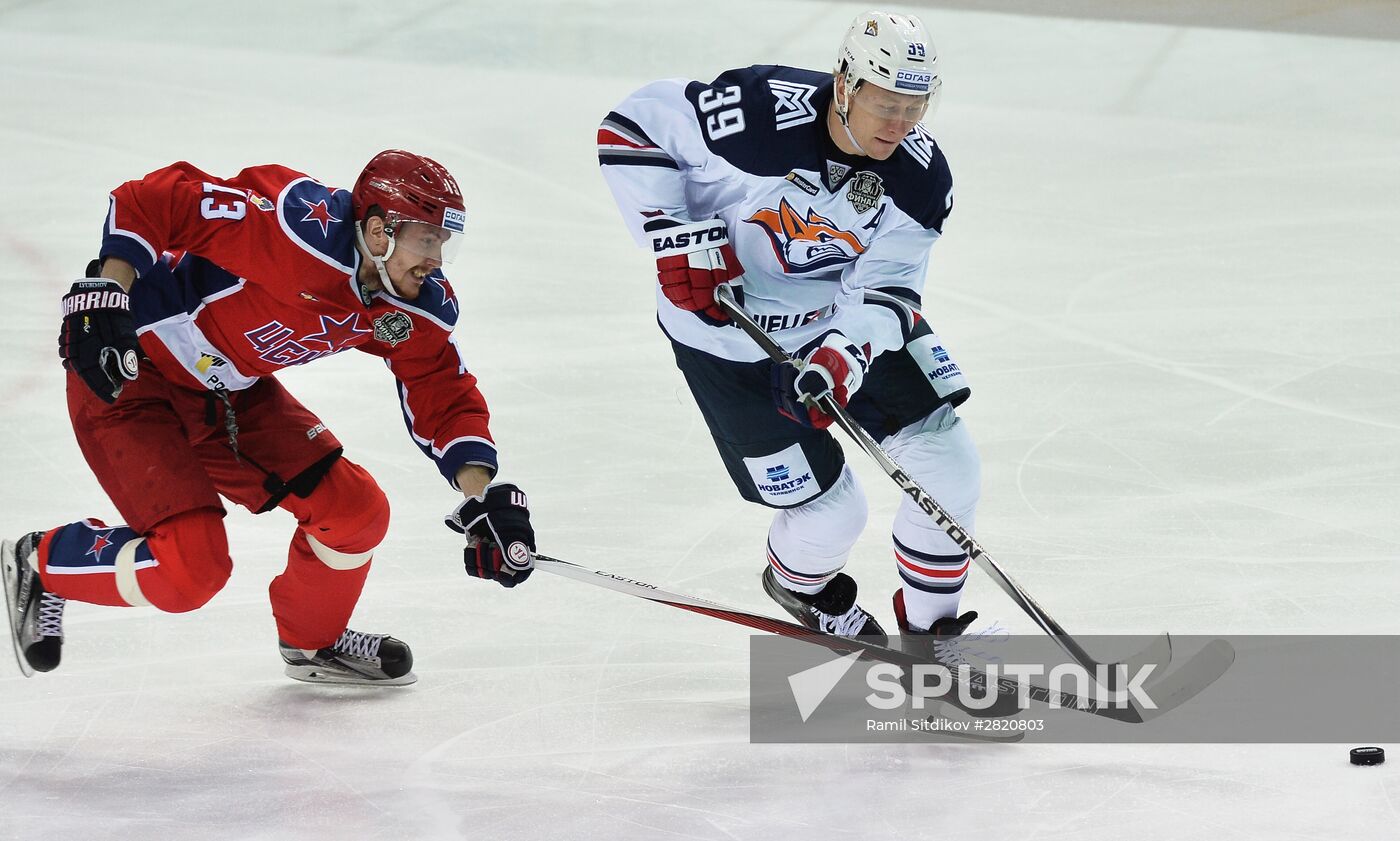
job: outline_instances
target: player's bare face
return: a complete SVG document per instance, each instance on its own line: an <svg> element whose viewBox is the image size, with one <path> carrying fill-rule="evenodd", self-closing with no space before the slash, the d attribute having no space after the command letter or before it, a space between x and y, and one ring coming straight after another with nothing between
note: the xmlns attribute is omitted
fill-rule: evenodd
<svg viewBox="0 0 1400 841"><path fill-rule="evenodd" d="M922 118L927 110L929 97L895 93L867 83L858 85L850 100L848 112L848 127L852 135L868 157L884 161L893 154L905 137Z"/></svg>
<svg viewBox="0 0 1400 841"><path fill-rule="evenodd" d="M443 248L451 234L436 226L413 222L403 222L396 233L394 251L385 263L385 268L401 297L407 300L416 299L426 277L444 264Z"/></svg>

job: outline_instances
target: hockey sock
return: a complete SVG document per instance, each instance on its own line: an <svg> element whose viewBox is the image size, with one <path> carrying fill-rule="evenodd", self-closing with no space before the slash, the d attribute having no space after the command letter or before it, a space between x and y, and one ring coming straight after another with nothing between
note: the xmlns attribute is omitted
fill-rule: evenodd
<svg viewBox="0 0 1400 841"><path fill-rule="evenodd" d="M367 471L346 459L340 459L306 499L289 498L283 506L297 517L300 526L291 541L286 570L272 581L269 592L279 637L284 643L312 651L332 644L346 628L369 572L373 553L387 532L390 514L387 498Z"/></svg>
<svg viewBox="0 0 1400 841"><path fill-rule="evenodd" d="M40 575L47 590L70 600L114 606L152 605L166 612L182 612L196 609L209 601L225 584L232 569L222 522L222 510L207 508L181 513L158 524L144 537L125 525L108 527L99 520L89 519L63 526L49 533L39 547Z"/></svg>
<svg viewBox="0 0 1400 841"><path fill-rule="evenodd" d="M786 589L805 594L818 593L843 568L851 549L864 527L867 516L866 498L856 478L847 465L836 483L825 494L806 504L776 512L768 536L768 561L777 581Z"/></svg>
<svg viewBox="0 0 1400 841"><path fill-rule="evenodd" d="M892 526L893 552L902 583L907 619L914 629L925 630L937 619L956 616L971 562L962 548L933 519L908 497L902 500ZM973 533L980 488L980 461L966 427L950 407L943 407L921 421L882 441L887 451L952 515L969 535Z"/></svg>
<svg viewBox="0 0 1400 841"><path fill-rule="evenodd" d="M143 537L124 525L110 527L97 519L86 519L51 530L41 541L37 557L41 579L46 590L67 599L102 605L125 606L131 603L123 598L118 582L120 562L123 576L128 575L134 585L135 570L152 566L156 563Z"/></svg>
<svg viewBox="0 0 1400 841"><path fill-rule="evenodd" d="M274 579L269 588L279 639L294 647L313 650L329 646L345 629L365 583L370 567L370 552L364 552L362 558L342 553L334 553L345 562L338 568L330 566L324 558L335 551L313 545L305 532L299 529L292 538L287 569Z"/></svg>
<svg viewBox="0 0 1400 841"><path fill-rule="evenodd" d="M900 541L897 532L894 538L894 554L902 582L907 621L912 628L925 631L939 618L956 616L962 592L970 565L970 559L963 553L940 555L915 550Z"/></svg>

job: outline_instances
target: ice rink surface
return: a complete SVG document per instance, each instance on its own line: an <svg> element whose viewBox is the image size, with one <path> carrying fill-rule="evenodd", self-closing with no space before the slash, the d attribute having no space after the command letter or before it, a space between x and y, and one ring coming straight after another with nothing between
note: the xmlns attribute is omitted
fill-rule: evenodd
<svg viewBox="0 0 1400 841"><path fill-rule="evenodd" d="M1280 3L1290 31L1064 17L917 5L938 43L947 88L931 127L952 164L958 204L932 259L925 310L970 376L975 395L963 411L985 459L979 538L1067 628L1080 633L1400 633L1400 41L1306 34L1309 15L1374 35L1393 6ZM378 361L351 351L283 378L385 486L396 513L353 624L410 641L421 682L403 691L345 691L298 684L283 677L265 587L282 566L291 518L229 513L235 577L206 609L187 615L70 605L63 668L28 680L0 657L0 838L148 839L947 839L1383 839L1400 837L1400 764L1354 769L1343 745L757 746L747 743L747 631L546 575L508 592L463 575L458 538L440 525L455 496L404 434L390 378ZM177 159L229 176L248 164L280 162L347 187L373 152L403 146L441 159L463 182L470 216L467 255L449 271L465 313L457 334L492 405L503 475L529 491L543 551L753 610L777 613L759 589L767 513L737 500L653 319L651 262L630 243L597 170L592 139L598 120L629 91L656 77L703 78L755 62L827 68L856 4L565 0L511 4L406 2L195 3L0 0L0 279L8 293L0 351L3 531L11 536L88 516L117 520L71 439L54 345L58 299L95 250L110 188ZM896 578L886 536L898 493L848 446L873 503L871 524L850 562L870 605L887 621ZM963 604L1014 630L1035 630L986 578L974 573Z"/></svg>

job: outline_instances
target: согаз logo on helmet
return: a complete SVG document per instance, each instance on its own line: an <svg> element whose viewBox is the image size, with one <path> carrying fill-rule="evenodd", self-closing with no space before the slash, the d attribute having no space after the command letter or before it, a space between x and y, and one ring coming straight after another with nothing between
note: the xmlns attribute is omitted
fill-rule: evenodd
<svg viewBox="0 0 1400 841"><path fill-rule="evenodd" d="M926 93L929 89L932 79L932 73L902 69L898 71L895 83L895 88L913 90Z"/></svg>

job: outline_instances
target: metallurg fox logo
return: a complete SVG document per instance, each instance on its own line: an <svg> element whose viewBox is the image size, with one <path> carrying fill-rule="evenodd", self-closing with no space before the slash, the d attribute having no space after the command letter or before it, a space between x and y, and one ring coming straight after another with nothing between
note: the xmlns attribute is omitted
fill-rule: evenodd
<svg viewBox="0 0 1400 841"><path fill-rule="evenodd" d="M867 249L854 233L839 229L831 220L819 215L809 207L805 217L801 215L783 197L777 209L762 208L745 221L760 225L767 233L779 261L787 273L808 273L852 262Z"/></svg>

